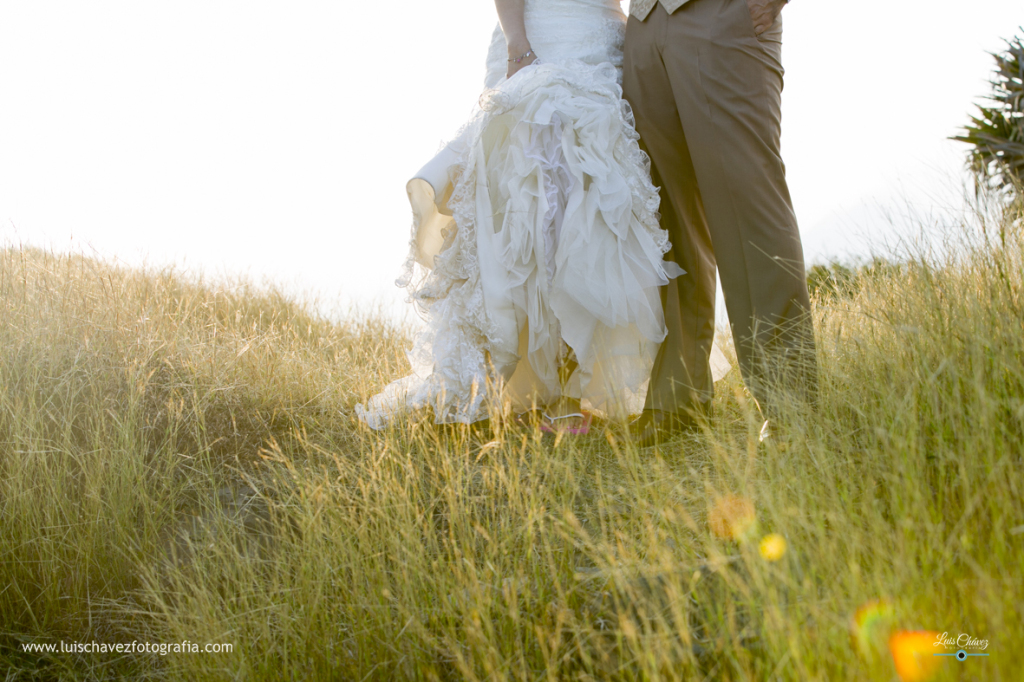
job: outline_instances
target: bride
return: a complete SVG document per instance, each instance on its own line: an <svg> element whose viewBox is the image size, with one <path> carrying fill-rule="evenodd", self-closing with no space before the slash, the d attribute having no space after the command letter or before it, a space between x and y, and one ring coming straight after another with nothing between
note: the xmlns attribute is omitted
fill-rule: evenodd
<svg viewBox="0 0 1024 682"><path fill-rule="evenodd" d="M684 272L673 262L662 260L670 245L658 221L659 196L649 177L649 160L639 147L631 113L620 88L625 17L617 0L495 0L500 21L487 56L487 76L478 111L455 138L410 181L407 187L414 215L410 253L399 281L427 323L408 354L414 373L391 384L355 411L374 430L417 409L432 408L436 423L469 423L488 418L495 409L522 412L539 406L547 422L582 433L592 412L616 418L640 411L654 358L666 333L658 288ZM712 364L717 378L729 367L716 347Z"/></svg>

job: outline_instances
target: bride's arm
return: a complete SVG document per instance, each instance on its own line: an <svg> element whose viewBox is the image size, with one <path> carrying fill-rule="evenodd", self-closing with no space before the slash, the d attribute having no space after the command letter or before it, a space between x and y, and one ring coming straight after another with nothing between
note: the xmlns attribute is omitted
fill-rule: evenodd
<svg viewBox="0 0 1024 682"><path fill-rule="evenodd" d="M526 32L524 16L524 8L525 0L495 0L496 7L501 27L507 43L509 59L513 60L521 57L532 50ZM510 78L522 68L532 63L538 58L532 54L518 62L508 61L507 77Z"/></svg>

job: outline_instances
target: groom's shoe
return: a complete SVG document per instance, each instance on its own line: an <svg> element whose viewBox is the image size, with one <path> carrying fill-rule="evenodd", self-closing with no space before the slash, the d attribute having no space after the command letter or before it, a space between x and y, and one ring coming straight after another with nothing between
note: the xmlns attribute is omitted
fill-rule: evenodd
<svg viewBox="0 0 1024 682"><path fill-rule="evenodd" d="M694 414L685 412L671 413L655 409L647 409L630 426L630 434L634 443L641 448L649 447L665 440L673 434L696 431L698 427L698 421ZM704 416L710 416L710 403L695 405L695 411Z"/></svg>

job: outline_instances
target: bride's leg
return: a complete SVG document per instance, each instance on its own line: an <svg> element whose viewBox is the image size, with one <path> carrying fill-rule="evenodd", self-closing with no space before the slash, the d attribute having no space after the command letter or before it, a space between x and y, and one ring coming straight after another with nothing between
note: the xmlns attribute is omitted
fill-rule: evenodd
<svg viewBox="0 0 1024 682"><path fill-rule="evenodd" d="M550 418L567 418L569 421L578 420L578 416L570 420L568 415L577 415L581 414L581 405L579 399L573 398L567 396L563 396L555 402L549 405L545 410L545 414Z"/></svg>
<svg viewBox="0 0 1024 682"><path fill-rule="evenodd" d="M570 396L565 393L573 374L579 365L571 348L559 368L559 379L562 389L562 396L555 402L547 406L544 413L550 418L556 420L558 429L578 429L584 426L587 418L581 417L582 411L580 400Z"/></svg>

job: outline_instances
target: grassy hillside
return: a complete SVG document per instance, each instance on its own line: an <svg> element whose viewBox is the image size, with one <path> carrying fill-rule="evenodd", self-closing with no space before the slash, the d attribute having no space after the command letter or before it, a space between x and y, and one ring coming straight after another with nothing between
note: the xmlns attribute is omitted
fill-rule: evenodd
<svg viewBox="0 0 1024 682"><path fill-rule="evenodd" d="M887 644L890 630L931 630L989 640L988 657L944 659L935 679L1018 680L1024 556L1024 240L1018 211L935 260L922 258L901 267L861 271L848 287L822 289L815 308L824 389L819 415L792 414L792 426L761 453L755 445L759 423L735 371L718 385L715 423L707 432L639 453L612 430L556 442L524 428L495 422L483 429L441 428L420 420L379 436L358 427L352 406L403 372L407 331L374 319L333 324L279 293L244 282L209 284L169 271L133 271L78 257L12 248L0 253L0 663L7 679L595 679L898 679ZM132 653L60 652L60 645L118 643L231 644L232 652ZM859 606L884 599L864 629L850 629ZM56 644L51 654L26 647Z"/></svg>

